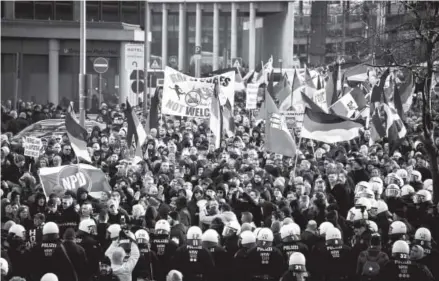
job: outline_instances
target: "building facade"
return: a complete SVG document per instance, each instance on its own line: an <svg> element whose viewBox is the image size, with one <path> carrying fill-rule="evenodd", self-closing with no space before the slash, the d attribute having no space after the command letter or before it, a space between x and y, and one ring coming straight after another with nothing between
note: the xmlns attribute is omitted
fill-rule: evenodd
<svg viewBox="0 0 439 281"><path fill-rule="evenodd" d="M145 1L86 1L87 32L87 72L93 76L93 89L97 91L98 76L93 69L93 60L98 57L108 58L109 64L108 71L102 75L102 91L104 98L117 96L122 101L130 94L129 75L124 68L124 48L127 43L144 43L145 13L149 23L150 65L158 63L161 68L167 65L185 72L194 73L194 53L201 51L203 72L230 65L234 58L240 58L244 66L253 69L261 61L265 61L273 54L275 66L289 67L297 56L302 63L308 63L311 40L311 1L292 1L286 0L268 1L254 0L218 1L204 0L149 0L145 10ZM2 48L1 52L2 74L2 100L14 98L16 92L18 99L31 100L40 103L52 102L57 104L62 100L77 100L78 93L80 1L2 1ZM353 14L343 21L343 10L338 0L327 4L327 33L324 40L325 62L332 62L342 49L347 54L354 50L354 45L362 39L365 27L360 15Z"/></svg>

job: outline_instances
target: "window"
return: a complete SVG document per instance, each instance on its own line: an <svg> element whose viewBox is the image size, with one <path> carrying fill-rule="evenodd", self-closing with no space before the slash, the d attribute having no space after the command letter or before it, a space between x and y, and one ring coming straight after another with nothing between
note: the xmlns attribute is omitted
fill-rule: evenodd
<svg viewBox="0 0 439 281"><path fill-rule="evenodd" d="M15 4L15 17L18 19L34 19L34 2L32 1L16 1ZM3 0L2 3L3 4L4 4Z"/></svg>
<svg viewBox="0 0 439 281"><path fill-rule="evenodd" d="M73 5L74 5L73 1L56 1L55 4L55 19L58 20L64 20L69 21L73 20Z"/></svg>
<svg viewBox="0 0 439 281"><path fill-rule="evenodd" d="M114 22L119 22L120 20L120 12L119 5L120 7L120 2L116 1L102 1L101 6L102 4L102 19L103 21Z"/></svg>
<svg viewBox="0 0 439 281"><path fill-rule="evenodd" d="M123 1L121 2L122 8L122 15L121 20L126 23L139 25L140 23L140 14L138 14L145 11L141 11L140 6L140 2L136 1L130 2L132 1Z"/></svg>
<svg viewBox="0 0 439 281"><path fill-rule="evenodd" d="M87 21L99 21L99 2L97 1L87 1L86 8L86 15Z"/></svg>
<svg viewBox="0 0 439 281"><path fill-rule="evenodd" d="M50 1L36 1L35 4L35 19L46 20L53 20L55 19L54 14L54 2Z"/></svg>

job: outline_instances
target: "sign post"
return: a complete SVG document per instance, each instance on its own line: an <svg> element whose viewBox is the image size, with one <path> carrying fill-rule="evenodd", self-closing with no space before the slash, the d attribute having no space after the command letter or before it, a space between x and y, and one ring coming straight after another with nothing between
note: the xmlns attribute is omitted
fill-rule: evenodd
<svg viewBox="0 0 439 281"><path fill-rule="evenodd" d="M201 46L195 46L195 77L201 77Z"/></svg>
<svg viewBox="0 0 439 281"><path fill-rule="evenodd" d="M102 57L99 57L94 60L93 65L95 72L97 72L99 77L98 76L99 82L98 80L99 85L98 88L99 102L99 106L101 105L102 99L102 74L107 72L108 70L109 64L107 59Z"/></svg>
<svg viewBox="0 0 439 281"><path fill-rule="evenodd" d="M232 61L232 66L236 68L241 68L242 66L242 58L240 57L236 57L238 58L233 58Z"/></svg>

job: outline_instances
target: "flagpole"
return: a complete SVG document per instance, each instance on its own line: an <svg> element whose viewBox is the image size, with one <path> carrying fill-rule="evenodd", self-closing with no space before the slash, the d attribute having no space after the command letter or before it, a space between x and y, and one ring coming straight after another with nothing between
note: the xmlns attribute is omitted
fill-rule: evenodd
<svg viewBox="0 0 439 281"><path fill-rule="evenodd" d="M293 174L296 176L296 174L295 174L297 166L298 155L296 152L294 166ZM298 149L300 150L301 143L302 141L302 137L299 138Z"/></svg>

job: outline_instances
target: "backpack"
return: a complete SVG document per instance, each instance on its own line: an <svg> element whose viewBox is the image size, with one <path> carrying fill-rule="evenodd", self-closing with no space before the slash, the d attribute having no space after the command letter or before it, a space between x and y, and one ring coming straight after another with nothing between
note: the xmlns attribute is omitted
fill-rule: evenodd
<svg viewBox="0 0 439 281"><path fill-rule="evenodd" d="M379 254L375 257L370 256L369 253L366 253L366 260L363 266L362 273L361 272L362 280L374 280L378 275L380 271L380 266L378 262L379 258L380 258L380 254Z"/></svg>

